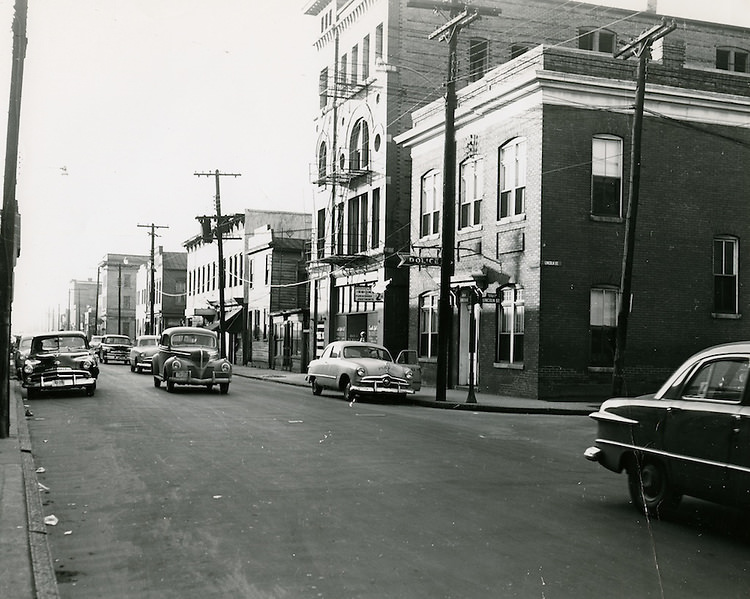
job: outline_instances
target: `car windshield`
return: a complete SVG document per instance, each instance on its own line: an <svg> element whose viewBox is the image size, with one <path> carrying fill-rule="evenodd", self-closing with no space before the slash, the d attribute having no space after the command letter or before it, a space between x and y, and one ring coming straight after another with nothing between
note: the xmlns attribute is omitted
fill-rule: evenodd
<svg viewBox="0 0 750 599"><path fill-rule="evenodd" d="M345 346L343 350L343 358L370 358L388 361L393 361L389 353L386 349L375 346Z"/></svg>
<svg viewBox="0 0 750 599"><path fill-rule="evenodd" d="M104 343L113 344L130 344L130 339L125 336L109 336L104 339Z"/></svg>
<svg viewBox="0 0 750 599"><path fill-rule="evenodd" d="M86 349L85 338L72 336L70 337L48 337L36 339L33 345L34 352L51 352L77 350Z"/></svg>
<svg viewBox="0 0 750 599"><path fill-rule="evenodd" d="M147 339L139 339L137 343L139 347L148 346L156 346L157 344L157 339L155 338L149 338Z"/></svg>
<svg viewBox="0 0 750 599"><path fill-rule="evenodd" d="M216 347L216 338L211 335L205 334L188 333L186 334L176 334L172 336L171 343L173 347L186 346L200 346L213 348Z"/></svg>

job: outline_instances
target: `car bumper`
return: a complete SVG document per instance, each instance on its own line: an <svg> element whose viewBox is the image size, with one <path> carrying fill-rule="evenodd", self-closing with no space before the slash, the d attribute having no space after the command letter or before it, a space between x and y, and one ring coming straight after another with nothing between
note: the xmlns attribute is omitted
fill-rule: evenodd
<svg viewBox="0 0 750 599"><path fill-rule="evenodd" d="M377 385L379 384L369 385L353 384L351 387L351 391L359 393L370 394L385 394L390 395L413 394L415 393L414 389L407 387L400 387L391 385L389 386Z"/></svg>
<svg viewBox="0 0 750 599"><path fill-rule="evenodd" d="M102 353L102 359L110 360L115 361L129 361L129 353L115 352L110 351Z"/></svg>
<svg viewBox="0 0 750 599"><path fill-rule="evenodd" d="M202 376L196 376L186 371L178 371L172 373L166 380L175 384L192 385L223 384L227 384L231 382L231 375L213 373Z"/></svg>
<svg viewBox="0 0 750 599"><path fill-rule="evenodd" d="M25 380L22 384L24 388L57 390L62 389L87 387L96 385L96 378L87 373L73 372L68 373L56 374L45 374L40 377L29 380Z"/></svg>

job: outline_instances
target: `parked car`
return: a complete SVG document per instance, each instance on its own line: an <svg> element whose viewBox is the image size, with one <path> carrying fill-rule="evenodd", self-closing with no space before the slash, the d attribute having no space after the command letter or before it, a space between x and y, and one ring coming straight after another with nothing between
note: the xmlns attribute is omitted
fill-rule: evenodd
<svg viewBox="0 0 750 599"><path fill-rule="evenodd" d="M90 349L99 357L99 351L103 337L102 335L95 335L90 338L89 345Z"/></svg>
<svg viewBox="0 0 750 599"><path fill-rule="evenodd" d="M130 348L129 358L130 368L131 372L147 369L151 370L152 360L153 356L157 353L159 337L155 335L144 335L136 338L134 345Z"/></svg>
<svg viewBox="0 0 750 599"><path fill-rule="evenodd" d="M85 389L87 396L94 396L99 370L96 359L84 334L77 331L61 331L35 335L31 340L30 350L23 366L22 387L26 388L28 398L33 399L43 391L57 391L78 388Z"/></svg>
<svg viewBox="0 0 750 599"><path fill-rule="evenodd" d="M217 333L207 329L194 327L173 327L165 330L160 336L158 350L152 361L152 370L154 386L158 388L164 381L168 392L173 392L176 385L203 385L210 391L214 385L218 385L222 394L228 393L232 375L232 364L219 354Z"/></svg>
<svg viewBox="0 0 750 599"><path fill-rule="evenodd" d="M694 355L684 362L656 393L633 398L616 398L605 401L597 412L590 415L597 423L598 429L595 445L584 451L585 457L615 472L627 471L629 492L633 503L639 510L650 515L663 515L676 508L682 496L687 495L718 503L745 506L750 505L750 400L747 381L750 368L750 342L737 342L709 348Z"/></svg>
<svg viewBox="0 0 750 599"><path fill-rule="evenodd" d="M30 351L33 335L22 335L18 337L14 351L14 365L17 379L22 381L22 370Z"/></svg>
<svg viewBox="0 0 750 599"><path fill-rule="evenodd" d="M353 341L336 341L329 344L318 359L312 360L308 366L306 380L310 383L313 395L320 395L324 389L331 389L343 392L345 399L351 401L357 396L394 396L402 398L419 390L421 383L415 380L415 371L410 365L395 363L390 353L384 346L372 343Z"/></svg>
<svg viewBox="0 0 750 599"><path fill-rule="evenodd" d="M125 363L129 363L130 357L130 351L132 343L129 337L122 335L103 335L100 346L98 351L100 360L106 364L111 361L117 361Z"/></svg>

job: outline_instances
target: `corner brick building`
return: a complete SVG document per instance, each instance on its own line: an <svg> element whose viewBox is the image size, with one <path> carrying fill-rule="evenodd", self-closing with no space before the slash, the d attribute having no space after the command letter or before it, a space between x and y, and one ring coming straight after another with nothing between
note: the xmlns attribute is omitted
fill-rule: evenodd
<svg viewBox="0 0 750 599"><path fill-rule="evenodd" d="M627 204L636 62L611 58L615 48L661 21L655 1L639 12L575 2L486 0L503 11L496 17L483 17L461 31L458 47L456 134L456 266L452 284L454 306L449 385L468 385L470 345L476 343L475 381L478 390L540 398L587 394L605 395L609 389ZM398 267L398 253L436 258L440 251L444 122L443 88L447 67L447 45L427 36L445 21L445 16L407 6L406 0L311 1L305 11L320 18L320 114L316 121L316 161L311 313L319 344L358 333L362 325L392 351L417 347L427 383L435 380L438 305L439 266ZM750 120L749 29L677 19L677 27L656 50L647 75L640 197L626 368L627 393L651 390L689 353L711 344L750 336L742 315L747 270L742 259L748 184L748 124ZM470 337L472 318L478 334ZM364 286L375 295L355 291Z"/></svg>

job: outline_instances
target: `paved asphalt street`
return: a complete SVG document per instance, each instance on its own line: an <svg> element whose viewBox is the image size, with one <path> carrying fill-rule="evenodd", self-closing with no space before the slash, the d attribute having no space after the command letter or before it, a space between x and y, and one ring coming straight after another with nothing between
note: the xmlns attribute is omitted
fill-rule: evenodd
<svg viewBox="0 0 750 599"><path fill-rule="evenodd" d="M36 470L31 451L31 442L28 432L24 402L19 385L14 380L11 384L11 433L9 439L0 439L0 528L3 532L0 538L0 576L3 599L57 598L59 594L47 538ZM519 413L564 414L588 414L599 405L594 401L574 401L546 402L520 398L495 396L478 393L476 403L467 403L467 389L448 390L447 402L435 402L435 389L427 387L411 398L414 404L432 408ZM235 375L288 385L307 386L303 374L242 367L236 367Z"/></svg>

